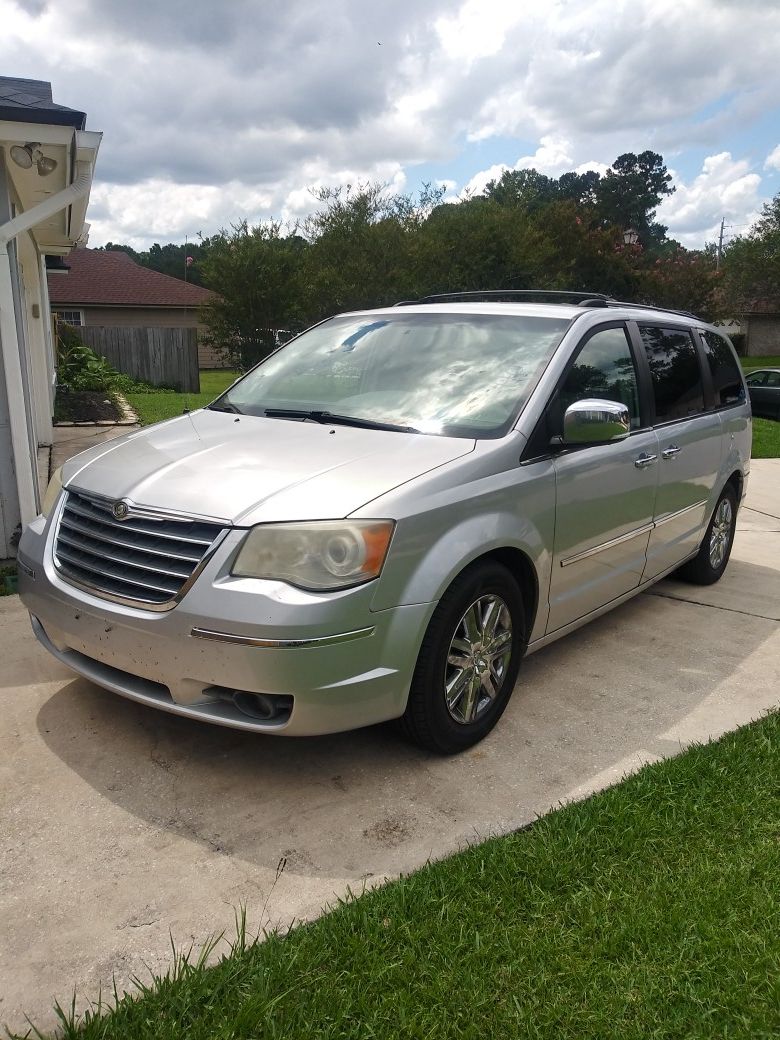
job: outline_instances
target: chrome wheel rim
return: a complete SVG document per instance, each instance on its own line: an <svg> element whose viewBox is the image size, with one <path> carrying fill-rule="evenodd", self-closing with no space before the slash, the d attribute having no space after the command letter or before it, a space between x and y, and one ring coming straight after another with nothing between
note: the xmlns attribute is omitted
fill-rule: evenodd
<svg viewBox="0 0 780 1040"><path fill-rule="evenodd" d="M449 647L445 672L445 700L449 714L459 724L468 725L479 719L494 701L502 686L511 659L513 638L511 616L505 602L496 594L487 594L474 601L466 610L456 628Z"/></svg>
<svg viewBox="0 0 780 1040"><path fill-rule="evenodd" d="M731 536L733 512L729 498L723 498L717 507L711 530L709 550L709 556L711 567L715 570L719 569L725 559Z"/></svg>

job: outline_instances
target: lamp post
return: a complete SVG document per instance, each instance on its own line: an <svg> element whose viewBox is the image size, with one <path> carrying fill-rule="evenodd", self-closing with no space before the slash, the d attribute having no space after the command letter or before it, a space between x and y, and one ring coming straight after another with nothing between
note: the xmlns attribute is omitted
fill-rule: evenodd
<svg viewBox="0 0 780 1040"><path fill-rule="evenodd" d="M623 233L623 240L625 245L629 246L633 246L637 244L639 240L639 234L635 228L629 226Z"/></svg>

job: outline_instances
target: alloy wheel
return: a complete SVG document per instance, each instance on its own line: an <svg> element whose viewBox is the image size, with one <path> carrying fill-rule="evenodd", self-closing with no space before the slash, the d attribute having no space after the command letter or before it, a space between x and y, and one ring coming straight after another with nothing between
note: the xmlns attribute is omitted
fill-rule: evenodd
<svg viewBox="0 0 780 1040"><path fill-rule="evenodd" d="M505 601L497 594L488 594L479 598L468 607L457 626L449 647L445 677L445 700L449 714L457 722L465 726L475 722L487 709L499 693L511 658L513 638L511 616Z"/></svg>
<svg viewBox="0 0 780 1040"><path fill-rule="evenodd" d="M718 570L722 565L729 547L733 518L732 502L725 496L718 505L713 521L710 537L709 554L710 564L713 570Z"/></svg>

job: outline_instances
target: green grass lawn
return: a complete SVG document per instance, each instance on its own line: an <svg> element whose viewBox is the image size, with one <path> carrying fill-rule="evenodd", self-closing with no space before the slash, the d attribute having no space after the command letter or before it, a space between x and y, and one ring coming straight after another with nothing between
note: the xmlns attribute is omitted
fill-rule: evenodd
<svg viewBox="0 0 780 1040"><path fill-rule="evenodd" d="M229 386L238 376L238 372L222 370L205 370L200 373L200 393L127 394L127 400L138 415L142 425L147 425L180 415L187 409L192 410L203 407L211 402Z"/></svg>
<svg viewBox="0 0 780 1040"><path fill-rule="evenodd" d="M65 1027L65 1037L211 1040L215 1038L277 1038L287 1040L389 1038L554 1038L560 1040L675 1038L771 1038L780 1033L780 718L774 714L715 743L694 748L678 758L648 767L618 786L546 816L531 829L479 845L347 903L313 923L258 944L241 942L213 968L180 957L168 976L151 983L138 998L123 997L108 1015Z"/></svg>
<svg viewBox="0 0 780 1040"><path fill-rule="evenodd" d="M752 458L780 458L780 422L767 419L753 418L753 433Z"/></svg>
<svg viewBox="0 0 780 1040"><path fill-rule="evenodd" d="M757 357L741 357L740 359L742 366L745 371L768 367L773 368L780 367L780 355L775 356Z"/></svg>

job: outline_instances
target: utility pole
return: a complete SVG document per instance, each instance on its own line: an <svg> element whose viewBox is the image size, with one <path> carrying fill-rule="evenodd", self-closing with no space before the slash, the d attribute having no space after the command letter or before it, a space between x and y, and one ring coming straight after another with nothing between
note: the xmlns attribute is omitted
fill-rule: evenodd
<svg viewBox="0 0 780 1040"><path fill-rule="evenodd" d="M721 221L716 260L716 269L719 269L722 255L725 223L725 217L723 217Z"/></svg>

